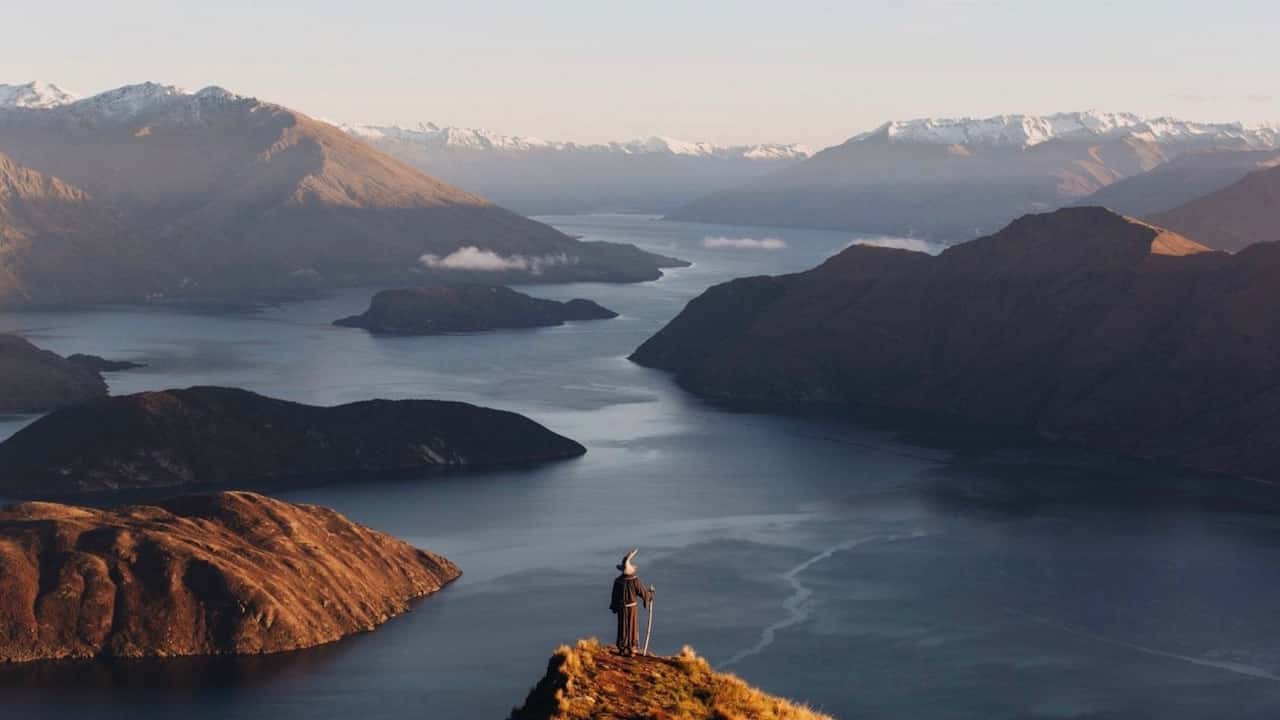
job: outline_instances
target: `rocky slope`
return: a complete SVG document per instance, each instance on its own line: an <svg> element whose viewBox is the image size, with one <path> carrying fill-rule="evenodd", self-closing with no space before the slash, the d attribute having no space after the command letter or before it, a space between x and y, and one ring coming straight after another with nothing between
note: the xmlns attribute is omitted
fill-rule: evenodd
<svg viewBox="0 0 1280 720"><path fill-rule="evenodd" d="M1121 179L1148 171L1183 153L1214 148L1263 150L1280 148L1280 129L1266 127L1249 128L1236 124L1206 124L1167 119L1148 120L1131 115L1089 112L1039 116L1015 115L976 119L895 121L821 152L794 166L695 201L669 214L671 219L746 225L813 227L917 236L954 243L998 229L1012 217L1069 205Z"/></svg>
<svg viewBox="0 0 1280 720"><path fill-rule="evenodd" d="M332 407L315 407L265 397L242 390L207 386L106 398L70 407L43 417L0 444L0 496L42 498L140 488L215 487L255 488L288 482L352 481L391 473L523 464L574 457L585 453L584 447L520 415L461 403L424 400L373 400Z"/></svg>
<svg viewBox="0 0 1280 720"><path fill-rule="evenodd" d="M342 128L388 154L443 180L475 191L507 207L528 214L573 213L602 211L667 212L694 198L735 185L798 162L812 154L806 146L779 144L724 146L658 137L598 144L549 141L530 137L507 136L483 130L438 126L428 123L411 128L359 125Z"/></svg>
<svg viewBox="0 0 1280 720"><path fill-rule="evenodd" d="M1215 249L1237 251L1254 243L1280 241L1280 164L1252 172L1232 185L1162 213L1153 215L1151 219Z"/></svg>
<svg viewBox="0 0 1280 720"><path fill-rule="evenodd" d="M620 720L641 720L651 718L669 718L673 720L725 720L729 719L774 720L832 720L829 716L754 688L732 675L714 671L708 663L686 647L679 656L621 658L594 640L584 640L572 647L563 646L551 657L546 674L532 690L522 707L514 709L508 720L585 720L599 718L616 718Z"/></svg>
<svg viewBox="0 0 1280 720"><path fill-rule="evenodd" d="M1122 214L1137 217L1148 217L1171 209L1229 186L1255 170L1280 165L1280 150L1211 150L1183 154L1147 172L1121 180L1100 190L1080 201L1080 205L1106 207Z"/></svg>
<svg viewBox="0 0 1280 720"><path fill-rule="evenodd" d="M375 333L412 335L475 332L498 329L542 327L561 325L565 322L615 318L617 314L589 300L575 299L565 302L537 298L500 286L467 285L380 291L375 295L368 310L361 314L335 321L335 325L363 328Z"/></svg>
<svg viewBox="0 0 1280 720"><path fill-rule="evenodd" d="M107 385L96 371L65 359L53 352L40 349L21 337L9 334L0 334L0 413L22 413L43 412L107 396Z"/></svg>
<svg viewBox="0 0 1280 720"><path fill-rule="evenodd" d="M1097 208L1073 208L1019 219L996 234L951 248L938 255L855 245L813 270L792 276L744 278L709 289L632 356L637 363L674 371L683 386L708 397L787 404L829 403L898 408L1032 430L1056 440L1215 471L1280 479L1280 327L1273 320L1280 307L1280 243L1256 245L1234 255L1210 251L1175 233Z"/></svg>
<svg viewBox="0 0 1280 720"><path fill-rule="evenodd" d="M291 295L350 284L420 281L425 276L464 277L471 273L502 282L587 280L636 281L660 277L660 268L680 263L624 245L581 242L428 176L333 127L293 110L212 87L190 94L169 86L146 84L120 88L77 101L46 108L0 107L0 147L15 163L56 184L42 192L115 216L79 220L62 211L58 228L74 234L68 240L37 226L47 252L72 262L76 243L105 256L127 242L130 251L103 276L120 280L87 290L80 288L92 263L76 263L60 275L34 277L18 265L13 281L45 301L115 300L165 296L257 294ZM468 247L488 261L477 265L426 262L426 257L447 258Z"/></svg>
<svg viewBox="0 0 1280 720"><path fill-rule="evenodd" d="M151 506L130 506L107 510L48 503L22 503L0 510L0 663L48 659L276 653L332 642L354 633L368 631L409 608L409 601L437 591L460 575L450 561L358 524L327 508L289 503L245 492L180 497Z"/></svg>

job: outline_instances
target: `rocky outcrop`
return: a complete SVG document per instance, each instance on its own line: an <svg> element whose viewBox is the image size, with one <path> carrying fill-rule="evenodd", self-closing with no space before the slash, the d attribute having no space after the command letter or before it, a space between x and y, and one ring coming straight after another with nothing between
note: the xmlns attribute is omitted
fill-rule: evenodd
<svg viewBox="0 0 1280 720"><path fill-rule="evenodd" d="M200 387L113 397L81 404L44 416L0 444L0 496L40 498L146 488L223 487L256 488L288 483L347 482L405 472L528 464L583 455L585 448L518 414L454 402L423 400L373 400L332 407L317 407L270 398L239 389Z"/></svg>
<svg viewBox="0 0 1280 720"><path fill-rule="evenodd" d="M9 334L0 334L0 413L17 413L42 412L93 399L106 397L108 387L96 371L71 362L52 352L40 349L21 337Z"/></svg>
<svg viewBox="0 0 1280 720"><path fill-rule="evenodd" d="M632 355L637 363L673 371L684 386L704 396L785 405L831 404L897 408L1031 430L1056 440L1214 471L1280 479L1280 326L1273 321L1280 308L1280 243L1256 244L1234 255L1211 251L1175 233L1098 208L1075 208L1021 218L996 234L951 248L937 256L869 246L853 246L811 271L789 276L739 279L710 289Z"/></svg>
<svg viewBox="0 0 1280 720"><path fill-rule="evenodd" d="M416 335L475 332L490 330L555 326L571 321L615 318L617 314L589 300L575 299L565 302L537 298L500 286L469 285L458 286L388 290L377 293L365 313L335 321L335 325L363 328L375 333Z"/></svg>
<svg viewBox="0 0 1280 720"><path fill-rule="evenodd" d="M546 674L530 692L524 704L512 712L508 720L589 720L597 718L667 718L683 720L722 720L732 718L750 718L754 720L832 720L829 716L788 700L762 692L732 675L714 671L707 661L699 657L688 647L675 657L620 657L594 640L581 640L573 647L563 646L551 657Z"/></svg>
<svg viewBox="0 0 1280 720"><path fill-rule="evenodd" d="M1234 252L1256 243L1280 241L1280 164L1250 173L1238 181L1222 189L1165 212L1152 216L1152 220L1190 237L1212 248Z"/></svg>
<svg viewBox="0 0 1280 720"><path fill-rule="evenodd" d="M334 511L317 506L292 504L243 491L181 497L150 506L130 506L107 510L38 502L17 504L0 511L0 662L102 657L165 657L191 655L276 653L330 643L350 634L366 631L409 609L410 601L435 592L459 576L459 569L446 559L352 522Z"/></svg>

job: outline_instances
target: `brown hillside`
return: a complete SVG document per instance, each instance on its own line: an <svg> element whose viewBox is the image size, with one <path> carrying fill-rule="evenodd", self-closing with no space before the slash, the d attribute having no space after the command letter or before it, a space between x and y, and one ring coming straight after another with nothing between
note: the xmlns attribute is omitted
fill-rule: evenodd
<svg viewBox="0 0 1280 720"><path fill-rule="evenodd" d="M36 305L94 300L126 300L164 289L164 268L144 261L138 243L125 229L119 217L80 188L16 163L12 158L0 152L0 306Z"/></svg>
<svg viewBox="0 0 1280 720"><path fill-rule="evenodd" d="M1237 182L1218 191L1152 217L1152 221L1186 235L1212 248L1234 252L1254 243L1280 241L1280 165L1252 172Z"/></svg>
<svg viewBox="0 0 1280 720"><path fill-rule="evenodd" d="M47 503L23 503L0 512L0 661L28 661L53 658L122 657L273 653L318 645L373 628L409 608L409 600L436 592L460 574L450 561L355 523L324 507L285 503L248 492L181 497L155 505L102 510Z"/></svg>

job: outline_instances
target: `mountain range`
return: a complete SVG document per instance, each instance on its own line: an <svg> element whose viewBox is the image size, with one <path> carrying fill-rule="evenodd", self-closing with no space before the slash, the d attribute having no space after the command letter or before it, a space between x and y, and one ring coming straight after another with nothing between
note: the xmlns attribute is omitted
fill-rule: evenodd
<svg viewBox="0 0 1280 720"><path fill-rule="evenodd" d="M1129 114L1081 112L1041 116L1017 115L949 120L926 119L889 123L820 152L795 165L693 201L668 214L669 219L733 224L821 228L917 236L953 243L996 230L1014 216L1075 204L1108 186L1155 169L1184 154L1209 150L1272 151L1280 148L1280 130L1275 126L1201 123L1167 118L1147 119ZM1178 197L1164 206L1171 207L1187 197Z"/></svg>
<svg viewBox="0 0 1280 720"><path fill-rule="evenodd" d="M742 278L709 289L634 353L636 363L672 371L683 386L706 397L792 406L816 404L898 409L1029 430L1058 441L1231 474L1280 478L1280 399L1275 380L1280 371L1280 329L1273 312L1280 302L1280 243L1256 243L1235 254L1212 251L1175 232L1094 206L1023 217L995 234L948 248L937 256L882 247L852 246L811 271L786 276Z"/></svg>
<svg viewBox="0 0 1280 720"><path fill-rule="evenodd" d="M439 279L486 284L591 280L634 281L653 279L682 262L625 245L581 242L423 173L423 169L528 212L572 212L605 209L669 212L667 218L733 224L829 228L955 241L993 231L1013 216L1079 204L1102 204L1134 217L1154 217L1228 186L1251 171L1280 164L1280 128L1097 112L895 121L814 154L799 145L722 146L659 138L585 145L426 124L415 127L328 124L287 108L213 87L192 93L148 82L81 98L50 84L0 85L0 305L22 306L200 296L255 295L294 296L345 285L419 285ZM1161 215L1156 219L1210 246L1237 250L1246 238L1262 238L1273 214L1257 213L1249 227L1193 208L1194 218Z"/></svg>
<svg viewBox="0 0 1280 720"><path fill-rule="evenodd" d="M36 84L8 94L15 99L0 112L0 216L0 305L35 305L144 299L158 296L297 295L344 285L390 283L415 284L434 277L497 282L638 281L660 277L660 268L683 264L627 245L582 242L424 174L329 125L282 106L211 87L192 93L171 86L143 83L68 102L55 102L50 87Z"/></svg>
<svg viewBox="0 0 1280 720"><path fill-rule="evenodd" d="M396 126L341 125L344 130L387 153L447 181L475 191L517 211L532 214L614 211L663 213L697 197L794 164L808 157L813 151L801 144L720 145L655 136L631 141L590 144L554 141L424 123L410 129Z"/></svg>

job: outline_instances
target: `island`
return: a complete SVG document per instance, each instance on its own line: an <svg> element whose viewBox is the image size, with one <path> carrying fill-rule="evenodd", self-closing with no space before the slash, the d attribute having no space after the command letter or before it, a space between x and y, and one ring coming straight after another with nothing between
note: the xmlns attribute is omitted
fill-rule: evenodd
<svg viewBox="0 0 1280 720"><path fill-rule="evenodd" d="M742 278L708 289L631 356L636 363L673 372L679 384L701 396L782 410L819 405L875 411L886 408L1032 432L1053 441L1220 473L1280 480L1280 322L1280 243L1253 244L1236 253L1214 252L1172 231L1095 206L1022 217L995 234L949 248L937 256L883 247L852 246L810 271L785 276Z"/></svg>
<svg viewBox="0 0 1280 720"><path fill-rule="evenodd" d="M461 403L429 400L372 400L331 407L317 407L267 397L235 388L196 387L111 397L66 408L40 418L0 444L0 496L39 499L134 489L195 487L257 489L282 485L345 482L434 470L522 465L581 456L586 448L518 414Z"/></svg>
<svg viewBox="0 0 1280 720"><path fill-rule="evenodd" d="M616 313L586 299L575 299L564 302L532 297L503 286L459 285L434 287L388 290L377 293L365 313L335 321L334 325L362 328L378 334L422 335L478 332L492 330L557 326L569 321L608 319L618 317Z"/></svg>
<svg viewBox="0 0 1280 720"><path fill-rule="evenodd" d="M102 657L124 658L277 653L329 643L355 633L368 631L409 609L411 600L434 593L461 575L449 560L353 522L331 509L310 505L293 504L242 491L180 497L153 505L98 509L42 502L15 504L0 511L0 573L6 587L0 594L0 662Z"/></svg>
<svg viewBox="0 0 1280 720"><path fill-rule="evenodd" d="M719 720L727 718L750 718L754 720L833 720L830 716L812 710L802 705L758 690L735 676L715 671L708 662L687 647L675 657L643 656L622 658L592 639L579 641L574 647L561 646L549 661L546 674L530 692L523 705L513 710L508 720L589 720L595 718L677 718L689 720Z"/></svg>
<svg viewBox="0 0 1280 720"><path fill-rule="evenodd" d="M98 373L124 371L147 367L144 363L120 360L110 360L97 355L77 353L67 356L67 361Z"/></svg>
<svg viewBox="0 0 1280 720"><path fill-rule="evenodd" d="M72 362L50 351L40 349L22 337L11 334L0 334L0 413L30 413L43 412L107 396L107 386L97 371Z"/></svg>

